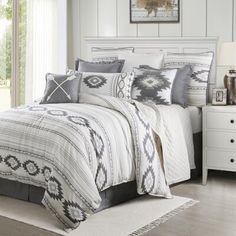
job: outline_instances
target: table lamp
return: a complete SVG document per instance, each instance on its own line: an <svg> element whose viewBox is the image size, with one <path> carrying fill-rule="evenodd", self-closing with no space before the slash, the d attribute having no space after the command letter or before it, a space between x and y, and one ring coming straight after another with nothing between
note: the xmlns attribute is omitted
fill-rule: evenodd
<svg viewBox="0 0 236 236"><path fill-rule="evenodd" d="M227 103L230 105L236 105L236 42L227 42L222 44L220 52L219 62L218 64L222 66L226 66L229 67L229 70L227 74L225 75L224 80L224 84L228 91L227 99Z"/></svg>

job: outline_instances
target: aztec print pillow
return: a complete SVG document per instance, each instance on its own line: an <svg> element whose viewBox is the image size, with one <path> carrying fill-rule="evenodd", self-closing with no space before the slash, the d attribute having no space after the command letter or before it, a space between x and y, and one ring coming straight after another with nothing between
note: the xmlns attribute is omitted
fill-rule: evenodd
<svg viewBox="0 0 236 236"><path fill-rule="evenodd" d="M187 95L188 85L191 78L192 72L192 67L189 65L187 65L183 67L178 69L172 89L172 102L173 104L177 104L183 107L187 107L188 103ZM153 70L158 70L156 69L148 66L142 65L138 68L141 68Z"/></svg>
<svg viewBox="0 0 236 236"><path fill-rule="evenodd" d="M141 102L152 102L156 104L161 104L168 105L172 104L172 89L175 78L176 77L177 69L154 69L156 70L150 69L138 68L134 68L135 75L135 79L132 88L132 99L137 100Z"/></svg>
<svg viewBox="0 0 236 236"><path fill-rule="evenodd" d="M192 106L196 106L200 107L206 105L207 101L207 93L209 76L214 54L212 53L214 52L208 52L206 53L199 53L185 54L171 53L167 54L164 58L164 67L169 68L180 68L186 65L191 65L193 70L191 78L188 85L187 97L188 99L188 105Z"/></svg>
<svg viewBox="0 0 236 236"><path fill-rule="evenodd" d="M50 73L46 74L46 86L45 90L44 95L40 103L42 104L55 103L74 103L78 102L79 86L79 85L81 74L77 72L69 75L60 75L52 74Z"/></svg>
<svg viewBox="0 0 236 236"><path fill-rule="evenodd" d="M119 97L117 98L131 99L131 90L134 78L134 73L82 73L82 76L79 89L80 93L98 94L108 96Z"/></svg>
<svg viewBox="0 0 236 236"><path fill-rule="evenodd" d="M125 61L123 60L106 61L92 62L85 61L81 59L77 58L77 59L75 62L75 70L79 72L87 72L106 73L120 73L122 70Z"/></svg>

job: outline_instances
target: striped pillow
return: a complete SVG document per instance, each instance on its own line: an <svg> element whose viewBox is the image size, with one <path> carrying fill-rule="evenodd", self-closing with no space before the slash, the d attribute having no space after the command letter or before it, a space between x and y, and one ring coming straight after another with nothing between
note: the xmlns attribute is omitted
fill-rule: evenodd
<svg viewBox="0 0 236 236"><path fill-rule="evenodd" d="M193 72L190 80L188 86L187 95L188 101L188 105L192 106L196 106L200 107L206 105L207 101L207 96L208 82L209 76L214 54L213 52L208 52L204 53L168 53L164 58L164 67L167 68L180 68L186 65L191 65Z"/></svg>

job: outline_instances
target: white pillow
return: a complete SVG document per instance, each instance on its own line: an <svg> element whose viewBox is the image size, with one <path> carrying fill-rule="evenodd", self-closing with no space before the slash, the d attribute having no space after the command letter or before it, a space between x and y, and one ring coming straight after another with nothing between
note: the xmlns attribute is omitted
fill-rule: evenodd
<svg viewBox="0 0 236 236"><path fill-rule="evenodd" d="M141 65L147 65L154 68L159 69L162 67L164 56L163 54L156 54L138 53L131 53L127 54L121 54L119 55L119 59L124 59L125 61L125 63L122 72L132 72L134 67L135 69Z"/></svg>
<svg viewBox="0 0 236 236"><path fill-rule="evenodd" d="M128 54L132 53L134 49L135 48L129 47L126 47L122 48L92 48L92 58L91 58L93 62L110 61L118 60L119 56L119 55Z"/></svg>

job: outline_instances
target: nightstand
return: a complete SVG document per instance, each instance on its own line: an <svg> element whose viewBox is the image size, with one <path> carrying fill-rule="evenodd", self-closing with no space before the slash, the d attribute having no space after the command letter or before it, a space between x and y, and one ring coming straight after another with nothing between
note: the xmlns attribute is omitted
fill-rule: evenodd
<svg viewBox="0 0 236 236"><path fill-rule="evenodd" d="M204 186L207 181L208 169L220 170L229 171L236 171L236 106L214 106L211 105L203 107L203 173L202 182Z"/></svg>

